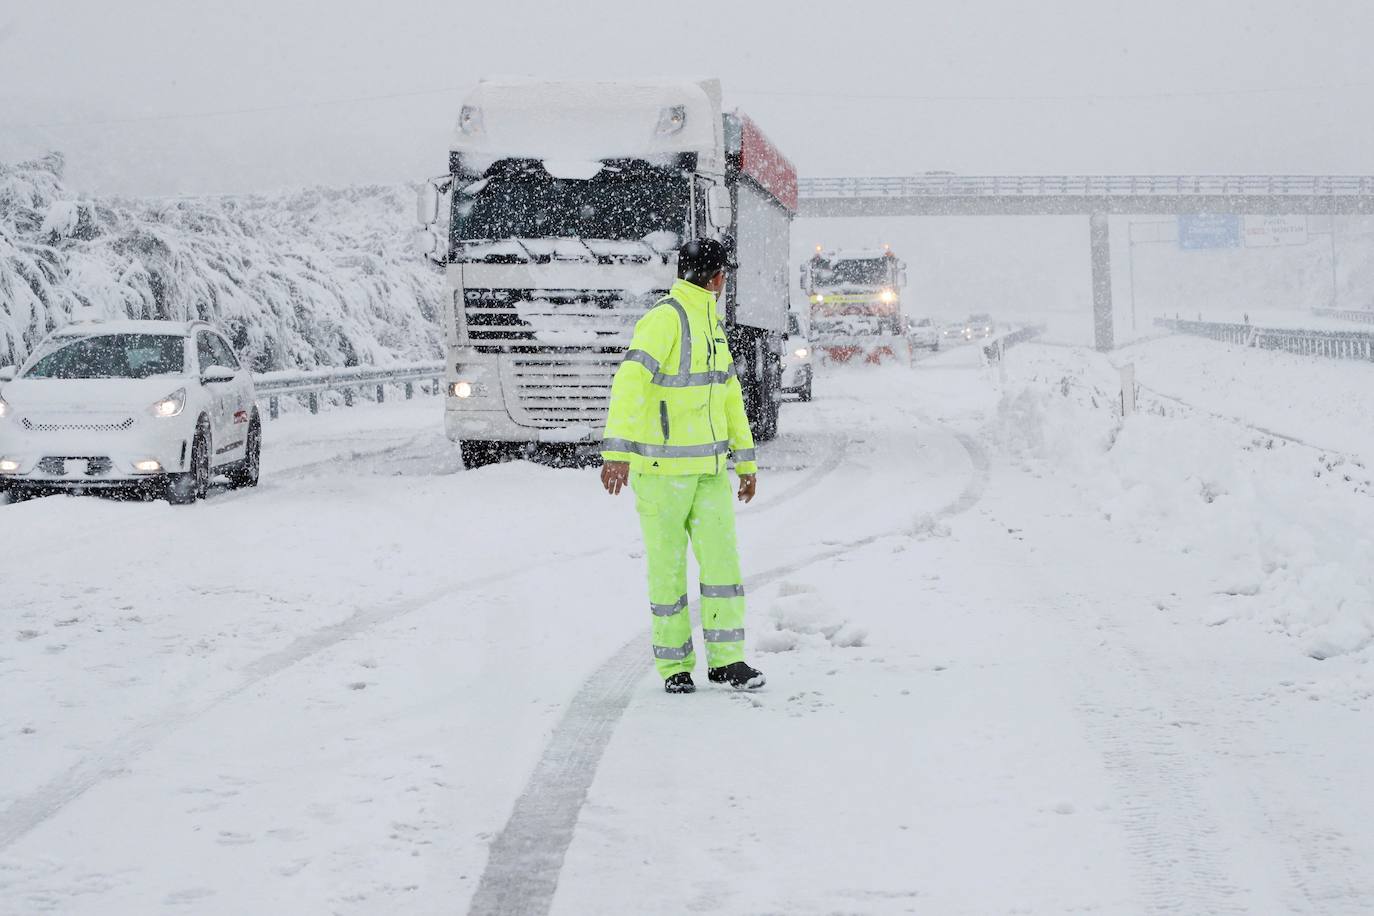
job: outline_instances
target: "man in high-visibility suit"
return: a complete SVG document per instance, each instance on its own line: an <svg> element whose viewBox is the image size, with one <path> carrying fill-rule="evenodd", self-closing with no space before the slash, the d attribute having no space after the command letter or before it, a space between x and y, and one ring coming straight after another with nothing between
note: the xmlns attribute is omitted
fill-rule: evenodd
<svg viewBox="0 0 1374 916"><path fill-rule="evenodd" d="M678 279L665 298L638 321L631 344L614 378L602 452L602 483L612 496L628 484L634 492L647 554L654 657L668 693L693 693L694 646L686 574L686 552L689 541L699 565L702 624L710 681L750 690L764 685L764 675L744 662L744 601L727 459L732 453L739 478L738 498L747 503L755 495L757 464L741 390L715 299L725 285L730 259L725 247L712 239L686 243L679 252Z"/></svg>

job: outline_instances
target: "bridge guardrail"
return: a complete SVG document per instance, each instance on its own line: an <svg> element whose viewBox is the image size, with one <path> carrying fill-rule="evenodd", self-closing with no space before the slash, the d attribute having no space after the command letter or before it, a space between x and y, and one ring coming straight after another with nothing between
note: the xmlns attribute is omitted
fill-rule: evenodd
<svg viewBox="0 0 1374 916"><path fill-rule="evenodd" d="M922 175L914 176L807 178L799 179L800 197L1016 197L1067 196L1071 197L1130 196L1182 197L1187 196L1374 196L1374 176L1230 175L1004 176Z"/></svg>
<svg viewBox="0 0 1374 916"><path fill-rule="evenodd" d="M355 390L375 385L377 402L384 401L386 384L403 385L406 399L412 398L415 383L429 381L436 392L446 368L443 362L426 362L385 367L350 367L308 371L287 370L253 374L257 398L268 398L270 419L279 417L279 398L284 395L307 395L310 413L319 413L319 393L329 391L342 391L346 406L352 406Z"/></svg>
<svg viewBox="0 0 1374 916"><path fill-rule="evenodd" d="M1258 327L1246 324L1207 322L1160 318L1155 318L1154 324L1177 333L1189 334L1238 345L1287 352L1309 357L1374 361L1374 332L1337 330L1314 330Z"/></svg>

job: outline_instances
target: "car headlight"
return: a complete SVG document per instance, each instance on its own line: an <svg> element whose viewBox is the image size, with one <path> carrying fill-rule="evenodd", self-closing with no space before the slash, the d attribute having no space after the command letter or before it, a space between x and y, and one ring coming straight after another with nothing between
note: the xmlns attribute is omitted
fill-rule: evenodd
<svg viewBox="0 0 1374 916"><path fill-rule="evenodd" d="M896 295L894 291L890 289L883 289L879 294L880 301L885 304L889 304L895 301Z"/></svg>
<svg viewBox="0 0 1374 916"><path fill-rule="evenodd" d="M0 459L0 473L8 474L16 473L20 468L20 464L17 460L5 458L7 459Z"/></svg>
<svg viewBox="0 0 1374 916"><path fill-rule="evenodd" d="M795 350L794 354L797 358L802 359L806 358L809 354L809 348L802 347Z"/></svg>
<svg viewBox="0 0 1374 916"><path fill-rule="evenodd" d="M150 406L149 411L153 416L160 418L172 418L181 414L186 404L187 392L186 388L181 388L154 403Z"/></svg>

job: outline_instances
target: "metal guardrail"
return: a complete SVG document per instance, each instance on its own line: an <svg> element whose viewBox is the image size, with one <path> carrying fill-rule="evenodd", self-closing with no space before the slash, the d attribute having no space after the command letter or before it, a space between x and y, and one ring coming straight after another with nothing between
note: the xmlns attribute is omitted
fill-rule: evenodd
<svg viewBox="0 0 1374 916"><path fill-rule="evenodd" d="M1345 309L1323 308L1311 308L1312 314L1321 317L1368 323L1374 323L1374 309Z"/></svg>
<svg viewBox="0 0 1374 916"><path fill-rule="evenodd" d="M1037 338L1043 331L1045 327L1036 325L1024 327L997 337L983 345L983 353L989 362L995 362L1000 361L1006 349L1016 345Z"/></svg>
<svg viewBox="0 0 1374 916"><path fill-rule="evenodd" d="M1374 361L1374 332L1335 330L1313 330L1258 327L1246 324L1203 322L1161 318L1156 318L1154 324L1177 333L1190 334L1237 345L1282 351L1310 357Z"/></svg>
<svg viewBox="0 0 1374 916"><path fill-rule="evenodd" d="M800 198L861 197L965 197L1128 196L1159 197L1208 196L1374 196L1374 176L1229 175L1009 176L920 175L914 176L807 178L799 179Z"/></svg>
<svg viewBox="0 0 1374 916"><path fill-rule="evenodd" d="M295 371L289 370L254 374L254 383L257 397L269 399L269 415L272 420L279 417L279 398L284 395L306 395L311 413L319 413L319 393L330 391L342 391L346 406L352 406L356 389L375 386L377 402L384 401L386 384L403 385L406 399L413 398L415 382L430 382L434 391L438 391L439 381L445 371L445 363L432 362L391 367L354 367L309 371Z"/></svg>

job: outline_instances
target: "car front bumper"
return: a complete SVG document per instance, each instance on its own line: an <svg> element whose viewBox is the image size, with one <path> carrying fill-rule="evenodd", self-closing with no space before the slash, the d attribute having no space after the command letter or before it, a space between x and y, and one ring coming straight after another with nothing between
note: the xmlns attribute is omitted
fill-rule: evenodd
<svg viewBox="0 0 1374 916"><path fill-rule="evenodd" d="M26 422L26 417L8 418L0 423L0 462L14 462L18 467L10 472L0 471L0 482L52 489L95 489L155 483L170 474L185 471L189 458L189 440L183 425L149 417L80 417L69 415L60 422ZM157 461L156 469L140 470L136 463Z"/></svg>

